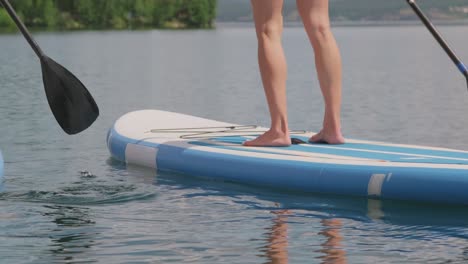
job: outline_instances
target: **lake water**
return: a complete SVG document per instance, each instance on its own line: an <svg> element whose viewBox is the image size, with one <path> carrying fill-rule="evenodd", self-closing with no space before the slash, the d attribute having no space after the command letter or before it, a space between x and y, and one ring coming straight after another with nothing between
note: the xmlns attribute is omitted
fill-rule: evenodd
<svg viewBox="0 0 468 264"><path fill-rule="evenodd" d="M0 263L316 263L466 263L468 259L468 211L466 207L369 200L347 197L289 193L235 184L209 181L126 166L111 159L105 141L107 131L118 117L129 111L148 108L179 112L234 123L270 125L256 60L256 40L253 28L220 25L215 31L121 31L54 33L35 33L37 40L48 55L67 67L85 83L100 107L101 115L93 126L81 134L69 136L62 132L49 110L43 90L39 62L22 37L16 34L0 35L0 147L5 157L5 177L0 194ZM387 27L335 27L334 31L342 52L344 77L343 98L343 130L345 137L446 147L468 150L468 93L465 81L424 27L417 26L391 26ZM288 27L284 33L284 44L289 67L288 94L291 128L318 131L322 122L323 104L314 70L312 50L301 27ZM463 61L468 61L468 26L443 26L440 30Z"/></svg>

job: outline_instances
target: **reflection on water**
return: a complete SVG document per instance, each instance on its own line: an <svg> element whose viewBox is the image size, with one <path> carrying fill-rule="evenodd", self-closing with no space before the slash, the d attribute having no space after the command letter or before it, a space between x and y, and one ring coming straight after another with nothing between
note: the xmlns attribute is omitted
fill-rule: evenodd
<svg viewBox="0 0 468 264"><path fill-rule="evenodd" d="M79 261L80 256L87 256L89 259L89 253L96 244L96 237L100 235L98 230L94 227L95 223L90 214L92 214L91 209L83 207L76 207L55 205L43 206L48 209L44 214L47 218L51 218L51 221L56 224L56 227L50 230L49 237L51 243L49 247L54 261L60 261L75 262ZM88 261L92 261L90 258Z"/></svg>
<svg viewBox="0 0 468 264"><path fill-rule="evenodd" d="M321 222L324 228L319 234L320 234L326 237L326 241L322 245L323 249L321 250L325 255L319 258L322 260L321 263L328 264L343 264L347 263L346 257L346 253L343 247L342 243L343 237L340 233L340 230L342 226L341 220L337 219L322 219Z"/></svg>
<svg viewBox="0 0 468 264"><path fill-rule="evenodd" d="M266 254L269 260L267 264L288 264L288 232L287 215L291 213L287 210L278 210L271 212L276 216L273 220L273 225L267 234L268 234L268 242Z"/></svg>
<svg viewBox="0 0 468 264"><path fill-rule="evenodd" d="M51 114L44 95L39 62L20 34L0 35L0 147L6 161L5 180L0 193L0 260L9 263L99 262L104 263L175 263L232 264L289 262L294 263L342 262L357 263L467 263L468 211L465 207L457 207L284 192L165 173L128 167L109 158L105 138L108 127L125 112L141 109L158 109L183 113L234 123L268 125L269 118L261 87L255 50L256 38L253 28L221 27L215 30L107 32L36 33L36 38L43 48L82 80L96 99L102 113L99 119L84 133L71 137L63 133ZM468 119L462 113L468 112L468 98L461 76L423 27L339 27L333 29L343 55L343 127L346 137L467 149ZM302 28L286 28L284 34L284 46L289 61L288 98L291 128L316 130L321 123L323 105L307 38ZM462 59L468 62L467 26L439 28Z"/></svg>
<svg viewBox="0 0 468 264"><path fill-rule="evenodd" d="M90 217L89 213L90 209L83 207L77 207L54 205L45 205L43 207L51 210L44 213L45 216L53 217L53 221L57 226L72 227L77 227L91 225L95 223Z"/></svg>
<svg viewBox="0 0 468 264"><path fill-rule="evenodd" d="M153 171L137 167L124 168L119 163L113 169L123 173L134 172L126 176L144 182L158 194L146 200L137 199L120 203L99 203L106 200L104 194L114 198L112 189L99 195L100 201L96 200L88 206L81 203L87 192L72 190L64 205L61 195L49 196L45 194L19 198L11 194L0 196L0 202L12 201L18 203L42 204L40 214L24 217L8 210L0 215L0 237L28 237L32 240L48 238L48 243L38 246L41 250L37 263L63 262L97 262L105 258L113 263L131 263L136 260L169 261L180 263L219 263L228 256L236 257L239 261L228 261L234 263L249 262L248 252L263 258L260 262L275 264L294 263L367 263L381 254L385 255L383 263L400 263L402 258L419 260L434 259L442 261L448 259L460 261L467 259L465 242L468 237L468 212L462 207L451 207L392 201L369 200L360 198L319 195L286 193L229 183L203 180L187 176L162 173L158 174L156 184ZM427 247L428 240L436 243L434 256L420 254L422 244ZM90 178L89 186L91 191L95 191L101 187L90 187L100 176ZM251 239L262 237L260 247L255 247ZM452 249L441 255L440 248ZM30 234L30 226L40 227ZM205 261L205 256L212 256L211 261ZM18 223L16 227L12 225L12 219ZM73 195L76 199L75 204L71 203ZM16 230L14 235L6 230ZM402 244L406 251L400 252ZM387 251L381 251L384 244ZM173 214L178 214L176 222ZM5 248L0 253L5 256ZM10 243L19 243L13 239Z"/></svg>
<svg viewBox="0 0 468 264"><path fill-rule="evenodd" d="M268 234L266 250L266 256L268 260L265 264L289 264L288 253L288 226L288 216L293 216L294 212L290 210L277 210L272 212L275 216L273 219L273 224L267 234ZM320 247L317 251L323 254L316 258L323 264L343 264L347 263L346 254L342 244L343 237L340 233L340 229L342 228L342 220L332 218L330 219L321 219L322 230L317 233L325 238L325 242L321 243Z"/></svg>
<svg viewBox="0 0 468 264"><path fill-rule="evenodd" d="M285 264L300 259L310 259L311 263L341 264L346 263L368 263L376 260L380 254L385 254L387 260L381 263L401 263L402 255L413 256L409 258L418 263L431 259L439 263L451 259L462 262L467 260L465 243L468 238L468 212L464 206L453 206L417 203L410 203L402 201L383 201L379 200L321 195L298 195L288 194L280 197L266 192L262 194L257 192L255 196L259 200L274 202L276 208L254 205L258 209L269 210L273 216L264 235L266 245L260 249L267 260L265 263ZM424 256L417 254L418 250L426 251L428 247L436 250L431 254ZM451 252L441 253L439 247L454 247ZM356 248L365 248L360 257L354 256ZM310 234L303 226L310 224L314 227ZM318 255L304 253L304 250L316 251ZM315 219L320 219L318 225L309 222ZM434 246L428 246L427 241L434 241ZM350 260L348 249L352 249L353 253ZM290 233L296 229L304 230ZM386 245L389 243L396 243L396 245ZM385 253L380 251L385 248Z"/></svg>

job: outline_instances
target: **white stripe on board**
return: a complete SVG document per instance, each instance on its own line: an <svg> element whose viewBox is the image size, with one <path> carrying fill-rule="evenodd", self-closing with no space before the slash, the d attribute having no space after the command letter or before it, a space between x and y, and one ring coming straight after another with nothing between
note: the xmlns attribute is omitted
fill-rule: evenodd
<svg viewBox="0 0 468 264"><path fill-rule="evenodd" d="M406 148L412 148L426 150L443 151L455 153L459 153L468 154L468 151L464 150L451 149L449 148L437 147L423 146L419 145L401 144L389 143L377 141L359 140L352 139L348 139L347 138L346 143L350 143L367 144L379 146L397 147Z"/></svg>
<svg viewBox="0 0 468 264"><path fill-rule="evenodd" d="M449 157L430 155L413 154L409 153L396 152L388 151L370 150L360 149L345 147L334 147L330 145L323 146L321 145L315 144L313 145L309 144L307 145L303 145L301 146L312 148L336 149L341 150L347 150L359 152L375 153L396 155L407 156L410 158L401 158L404 159L437 159L450 160L463 161L468 162L468 159L464 158Z"/></svg>
<svg viewBox="0 0 468 264"><path fill-rule="evenodd" d="M382 186L386 176L385 174L373 174L370 179L368 185L368 195L371 196L375 196L379 197L381 196Z"/></svg>
<svg viewBox="0 0 468 264"><path fill-rule="evenodd" d="M198 142L203 142L211 145L218 146L222 146L229 147L240 150L244 151L255 150L261 153L268 153L289 155L306 157L321 158L326 158L336 160L349 160L364 161L385 162L385 160L364 158L336 155L326 154L314 152L307 152L301 151L289 150L285 148L279 148L257 147L249 147L247 148L238 144L222 142L207 140L198 140Z"/></svg>
<svg viewBox="0 0 468 264"><path fill-rule="evenodd" d="M315 157L310 157L287 155L264 153L244 151L242 148L251 148L249 147L240 147L239 150L215 148L206 146L201 146L190 144L189 141L182 140L173 141L161 142L161 144L194 150L212 153L228 154L246 158L251 157L261 158L275 160L285 160L309 162L325 164L333 164L361 166L390 167L419 168L429 168L452 169L461 169L468 170L468 165L460 164L446 164L424 163L396 162L375 161L371 160L370 161L354 160L347 160L343 159L337 160L327 158Z"/></svg>
<svg viewBox="0 0 468 264"><path fill-rule="evenodd" d="M424 146L420 145L406 144L388 143L390 142L376 141L363 140L355 139L350 139L346 138L346 143L367 144L379 146L395 147L408 148L412 148L424 150L445 151L455 153L461 153L468 154L468 151L441 147ZM317 133L309 132L308 133L297 135L292 134L291 137L298 136L310 137L316 134Z"/></svg>
<svg viewBox="0 0 468 264"><path fill-rule="evenodd" d="M448 157L442 156L428 155L414 154L398 152L386 151L373 150L359 149L347 147L334 147L333 145L319 144L303 144L300 146L311 148L333 149L342 150L347 150L359 152L375 153L386 154L406 156L408 157L402 158L400 159L408 159L406 160L415 159L437 159L450 160L463 161L468 162L468 159L464 158ZM397 147L396 145L388 145L386 146ZM423 148L426 150L430 150L430 148ZM377 159L367 159L370 160L379 160ZM245 137L248 138L255 138L253 137ZM366 160L365 157L361 159ZM423 149L421 146L419 149Z"/></svg>
<svg viewBox="0 0 468 264"><path fill-rule="evenodd" d="M157 148L140 145L132 144L128 143L126 147L125 152L125 158L127 163L139 165L152 168L157 169L157 165L156 160L158 150Z"/></svg>

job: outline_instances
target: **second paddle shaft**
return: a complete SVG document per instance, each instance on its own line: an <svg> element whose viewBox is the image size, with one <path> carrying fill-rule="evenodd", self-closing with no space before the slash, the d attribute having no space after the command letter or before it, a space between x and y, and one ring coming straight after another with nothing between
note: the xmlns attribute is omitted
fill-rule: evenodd
<svg viewBox="0 0 468 264"><path fill-rule="evenodd" d="M10 16L14 21L28 42L39 58L43 58L44 54L38 45L34 40L29 32L25 26L15 12L14 12L12 7L8 0L0 0L0 1Z"/></svg>
<svg viewBox="0 0 468 264"><path fill-rule="evenodd" d="M416 3L415 0L407 0L408 3L424 24L431 33L446 52L452 60L456 65L462 74L468 79L468 70L467 68L453 52L437 30L429 20L423 13Z"/></svg>

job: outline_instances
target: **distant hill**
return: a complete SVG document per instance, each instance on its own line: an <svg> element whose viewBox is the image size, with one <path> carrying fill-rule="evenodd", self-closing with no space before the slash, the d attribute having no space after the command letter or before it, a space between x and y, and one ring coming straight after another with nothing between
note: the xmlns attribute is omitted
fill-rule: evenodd
<svg viewBox="0 0 468 264"><path fill-rule="evenodd" d="M417 18L409 7L405 0L330 0L330 15L332 20L337 21L386 21L413 20ZM468 19L468 0L422 0L417 3L430 18L440 20L455 20ZM217 21L248 21L252 20L250 0L218 0ZM300 20L295 5L295 0L285 0L284 7L284 15L286 20L291 21Z"/></svg>

